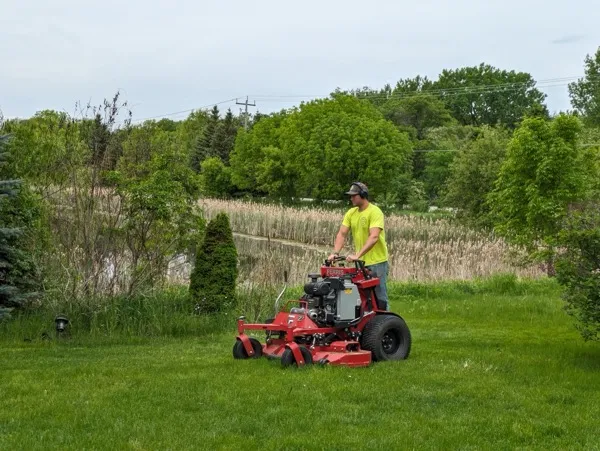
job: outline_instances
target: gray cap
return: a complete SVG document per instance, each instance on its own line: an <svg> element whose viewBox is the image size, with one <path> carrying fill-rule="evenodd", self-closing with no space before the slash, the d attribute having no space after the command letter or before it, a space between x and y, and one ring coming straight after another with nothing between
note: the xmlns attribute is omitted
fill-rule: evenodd
<svg viewBox="0 0 600 451"><path fill-rule="evenodd" d="M361 194L361 189L364 194L368 194L368 190L367 186L363 183L359 182L353 182L351 186L349 191L344 194L350 195Z"/></svg>

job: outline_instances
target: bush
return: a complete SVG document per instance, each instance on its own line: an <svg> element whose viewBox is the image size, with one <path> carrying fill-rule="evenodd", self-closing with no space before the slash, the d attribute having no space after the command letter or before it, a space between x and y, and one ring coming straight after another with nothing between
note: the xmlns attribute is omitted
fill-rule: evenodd
<svg viewBox="0 0 600 451"><path fill-rule="evenodd" d="M195 264L190 281L190 296L196 304L199 313L213 313L228 310L234 308L236 304L236 298L235 291L238 272L237 267L237 250L234 243L228 215L220 212L207 226L203 243L197 250Z"/></svg>
<svg viewBox="0 0 600 451"><path fill-rule="evenodd" d="M585 340L600 340L600 205L595 203L570 214L560 237L560 243L565 250L557 259L556 272L557 280L565 289L563 297L566 303L566 311L578 320L577 328Z"/></svg>

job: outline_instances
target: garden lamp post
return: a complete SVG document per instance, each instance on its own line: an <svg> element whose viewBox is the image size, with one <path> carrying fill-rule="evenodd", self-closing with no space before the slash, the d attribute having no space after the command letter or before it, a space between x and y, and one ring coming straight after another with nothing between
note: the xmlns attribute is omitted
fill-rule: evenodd
<svg viewBox="0 0 600 451"><path fill-rule="evenodd" d="M69 319L64 316L60 315L57 315L55 319L57 338L65 331L69 323Z"/></svg>

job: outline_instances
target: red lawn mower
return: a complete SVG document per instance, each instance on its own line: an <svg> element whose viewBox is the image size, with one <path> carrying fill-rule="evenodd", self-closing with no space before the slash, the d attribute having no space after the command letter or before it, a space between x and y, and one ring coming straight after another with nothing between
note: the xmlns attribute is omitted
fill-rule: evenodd
<svg viewBox="0 0 600 451"><path fill-rule="evenodd" d="M275 302L275 318L267 319L264 324L247 324L243 316L238 319L238 334L233 350L233 358L240 359L266 357L280 359L283 367L292 365L301 366L313 363L339 365L352 367L367 366L373 361L401 360L408 358L411 347L411 334L405 322L399 315L385 310L378 303L374 288L380 284L379 278L373 276L360 259L352 264L345 262L346 257L341 256L330 262L326 259L319 273L312 273L307 276L312 280L304 285L304 294L299 300L287 301L283 309L279 311L279 302L286 288L282 290ZM247 336L245 330L266 330L266 344L261 344L256 338ZM295 307L288 308L289 303L298 303Z"/></svg>

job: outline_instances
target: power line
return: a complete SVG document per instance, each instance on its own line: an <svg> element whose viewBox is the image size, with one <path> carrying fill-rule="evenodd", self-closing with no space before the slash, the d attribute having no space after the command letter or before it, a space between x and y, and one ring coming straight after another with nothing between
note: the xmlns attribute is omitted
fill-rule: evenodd
<svg viewBox="0 0 600 451"><path fill-rule="evenodd" d="M461 150L462 149L414 149L413 152L457 152Z"/></svg>
<svg viewBox="0 0 600 451"><path fill-rule="evenodd" d="M425 96L440 96L446 98L468 94L482 95L497 92L508 93L520 90L524 85L530 85L532 80L528 81L496 84L478 85L449 88L441 88L410 92L402 92L394 93L394 88L390 93L382 92L366 93L358 91L348 92L358 98L367 99L398 99ZM238 98L233 98L205 105L200 107L132 120L131 123L135 123L182 114L205 109L218 105L231 102L241 105L245 105L245 125L247 129L248 119L248 106L256 106L256 100L252 103L248 103L248 95L245 102L238 102ZM287 103L296 99L313 98L328 98L332 93L315 95L251 95L256 99L267 101L271 103ZM571 81L582 79L582 76L571 76L539 80L530 87L538 89L565 86ZM600 80L600 76L588 75L587 80Z"/></svg>
<svg viewBox="0 0 600 451"><path fill-rule="evenodd" d="M202 110L218 105L235 101L237 100L237 98L234 98L208 104L207 105L185 110L149 117L133 120L130 122L136 123L154 119L161 118L169 116L174 116L180 114L187 113L195 111Z"/></svg>
<svg viewBox="0 0 600 451"><path fill-rule="evenodd" d="M418 153L425 152L459 152L464 149L413 149L413 152L420 152ZM581 144L577 146L581 148L586 147L592 147L599 146L600 148L600 142L596 143L591 143Z"/></svg>
<svg viewBox="0 0 600 451"><path fill-rule="evenodd" d="M435 90L393 94L394 95L376 94L371 95L367 94L354 94L355 98L373 100L380 99L384 100L399 99L418 97L433 97L437 95L444 98L450 98L469 94L474 95L478 95L491 94L496 92L501 93L509 93L519 91L522 86L504 87L494 87L494 85L483 87L461 88L461 91L456 91L446 92L443 90ZM263 101L272 103L276 102L287 103L296 99L301 99L305 97L288 97L284 98L280 97L264 98L260 96L255 96L256 99ZM566 83L549 85L543 86L547 88L550 87L564 86ZM314 96L313 98L323 98Z"/></svg>
<svg viewBox="0 0 600 451"><path fill-rule="evenodd" d="M581 79L581 76L573 76L569 77L564 77L540 80L538 81L532 80L521 82L516 82L496 84L465 86L450 88L441 88L410 92L393 93L393 88L390 93L382 92L366 93L358 91L349 92L359 98L376 99L382 99L403 98L416 96L437 95L448 97L455 95L474 94L483 94L495 92L510 92L520 89L524 86L530 85L533 81L531 88L547 88L568 85L570 81ZM284 95L254 94L253 97L273 101L273 99L290 99L313 98L327 97L331 94L307 95ZM600 80L600 76L592 76L585 77L589 80Z"/></svg>

